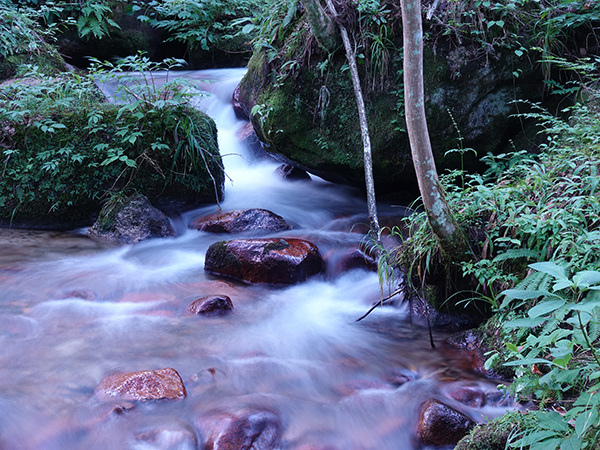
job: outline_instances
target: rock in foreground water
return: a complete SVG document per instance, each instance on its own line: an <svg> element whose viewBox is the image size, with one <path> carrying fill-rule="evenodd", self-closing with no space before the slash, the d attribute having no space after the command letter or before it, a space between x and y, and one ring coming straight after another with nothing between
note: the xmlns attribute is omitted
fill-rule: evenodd
<svg viewBox="0 0 600 450"><path fill-rule="evenodd" d="M323 271L324 267L324 261L317 247L311 242L296 238L279 239L275 238L267 238L263 239L245 239L217 242L211 245L206 252L205 265L205 270L215 274L227 276L251 283L291 284L302 281Z"/></svg>
<svg viewBox="0 0 600 450"><path fill-rule="evenodd" d="M274 413L264 410L250 410L232 414L222 413L209 417L200 419L200 427L206 431L206 450L274 450L279 448L281 439L281 423L279 419Z"/></svg>
<svg viewBox="0 0 600 450"><path fill-rule="evenodd" d="M154 400L174 400L186 398L186 390L182 380L177 371L171 368L166 368L154 371L144 371L122 374L113 374L106 377L102 380L96 390L96 395L101 399L106 400L115 398L127 400L147 401Z"/></svg>
<svg viewBox="0 0 600 450"><path fill-rule="evenodd" d="M270 211L262 209L249 209L245 210L238 210L230 212L221 212L197 219L190 224L190 228L216 233L238 233L246 231L253 231L257 230L273 232L288 230L290 227L282 217Z"/></svg>
<svg viewBox="0 0 600 450"><path fill-rule="evenodd" d="M94 225L88 229L88 235L125 244L133 244L149 238L174 236L175 233L169 219L163 212L152 206L148 199L140 194L133 197L114 201L103 208L98 219Z"/></svg>
<svg viewBox="0 0 600 450"><path fill-rule="evenodd" d="M229 313L233 308L232 300L227 296L223 295L212 296L202 297L191 303L188 307L188 311L194 314L207 315L217 315Z"/></svg>
<svg viewBox="0 0 600 450"><path fill-rule="evenodd" d="M476 425L474 421L462 413L451 407L435 399L429 399L421 405L419 421L417 431L417 436L424 445L438 446L455 445Z"/></svg>

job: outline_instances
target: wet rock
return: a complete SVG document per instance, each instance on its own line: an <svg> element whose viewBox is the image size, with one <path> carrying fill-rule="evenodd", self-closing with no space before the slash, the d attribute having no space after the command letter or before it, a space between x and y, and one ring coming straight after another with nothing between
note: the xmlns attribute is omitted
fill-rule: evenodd
<svg viewBox="0 0 600 450"><path fill-rule="evenodd" d="M205 270L215 274L227 276L251 283L291 284L302 281L323 271L324 267L324 261L317 247L312 243L303 239L293 238L280 239L274 238L266 238L262 239L244 239L228 241L222 241L212 244L207 250L205 260Z"/></svg>
<svg viewBox="0 0 600 450"><path fill-rule="evenodd" d="M459 402L468 406L473 407L479 408L485 405L486 401L486 395L479 387L473 386L466 386L458 389L454 391L449 394L453 399Z"/></svg>
<svg viewBox="0 0 600 450"><path fill-rule="evenodd" d="M261 209L249 209L247 210L238 210L226 213L222 212L217 213L194 220L189 227L198 230L216 233L235 233L259 230L273 232L288 230L289 226L282 217L267 210Z"/></svg>
<svg viewBox="0 0 600 450"><path fill-rule="evenodd" d="M419 378L418 374L408 369L402 368L396 368L392 370L385 376L385 380L389 383L397 387L402 385L410 381L415 380Z"/></svg>
<svg viewBox="0 0 600 450"><path fill-rule="evenodd" d="M309 174L305 171L299 168L289 164L283 164L277 167L276 172L281 178L289 180L310 180L311 178Z"/></svg>
<svg viewBox="0 0 600 450"><path fill-rule="evenodd" d="M144 371L131 373L110 375L104 378L96 389L96 395L100 398L104 400L115 398L126 400L148 401L151 400L171 400L182 399L186 397L186 390L180 375L173 368L166 368L154 371Z"/></svg>
<svg viewBox="0 0 600 450"><path fill-rule="evenodd" d="M244 108L240 102L240 89L238 85L233 91L232 100L233 109L235 114L238 119L243 120L249 120L249 116L247 111Z"/></svg>
<svg viewBox="0 0 600 450"><path fill-rule="evenodd" d="M430 399L421 404L420 413L417 431L417 438L425 445L438 446L455 445L477 424L464 414L449 406L435 399Z"/></svg>
<svg viewBox="0 0 600 450"><path fill-rule="evenodd" d="M98 294L91 290L87 289L77 289L75 290L69 291L63 294L62 297L64 299L73 298L77 298L90 301L98 300Z"/></svg>
<svg viewBox="0 0 600 450"><path fill-rule="evenodd" d="M244 146L256 160L266 160L273 159L265 150L256 133L251 123L249 122L243 126L239 129L236 135L240 144Z"/></svg>
<svg viewBox="0 0 600 450"><path fill-rule="evenodd" d="M361 269L371 271L377 271L377 261L371 256L366 254L363 250L356 248L357 249L352 249L345 253L340 260L337 267L338 273L342 273L354 269Z"/></svg>
<svg viewBox="0 0 600 450"><path fill-rule="evenodd" d="M213 296L202 297L196 300L188 306L187 310L193 314L210 315L217 315L229 313L234 308L231 300L228 296L222 295L217 295Z"/></svg>
<svg viewBox="0 0 600 450"><path fill-rule="evenodd" d="M175 232L168 217L161 211L151 205L147 198L139 194L129 198L114 201L104 206L96 223L87 230L89 236L126 244L136 243L150 238L175 236Z"/></svg>
<svg viewBox="0 0 600 450"><path fill-rule="evenodd" d="M199 419L200 423L200 428L204 430L207 437L205 446L205 450L274 450L279 448L281 440L281 423L279 417L271 411L263 410L251 410L240 412L235 414L219 413L212 416Z"/></svg>
<svg viewBox="0 0 600 450"><path fill-rule="evenodd" d="M137 434L136 439L150 446L151 449L170 450L194 450L198 449L198 439L194 430L190 425L184 424L181 425L176 424L172 425L167 425Z"/></svg>
<svg viewBox="0 0 600 450"><path fill-rule="evenodd" d="M456 333L444 341L444 346L451 351L456 353L457 365L461 365L463 369L472 371L489 378L498 380L511 381L514 375L510 367L501 366L497 368L485 369L485 363L487 359L486 353L491 350L485 343L485 333L479 329L471 330Z"/></svg>

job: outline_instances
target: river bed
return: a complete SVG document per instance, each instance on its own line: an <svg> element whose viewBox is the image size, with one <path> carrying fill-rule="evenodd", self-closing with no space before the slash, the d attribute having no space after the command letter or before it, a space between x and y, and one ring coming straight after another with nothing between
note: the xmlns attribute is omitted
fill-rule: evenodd
<svg viewBox="0 0 600 450"><path fill-rule="evenodd" d="M221 209L264 208L284 217L294 227L289 232L271 233L268 237L302 237L315 243L328 262L326 273L291 287L246 285L210 275L202 270L207 247L225 237L186 228L193 219L218 211L214 204L172 218L178 232L176 238L155 239L132 245L121 246L90 240L83 230L56 232L0 229L0 450L202 449L205 437L197 419L213 411L235 412L249 407L272 410L282 422L282 449L407 450L421 448L414 438L419 405L428 398L438 398L478 421L504 413L504 406L470 407L454 400L448 393L465 386L475 386L486 392L495 392L497 383L480 378L440 346L432 350L427 330L412 322L403 306L377 308L366 320L356 322L389 288L380 286L377 273L360 269L344 271L335 265L346 252L360 246L365 236L358 232L366 222L366 204L359 192L318 179L289 182L274 173L278 163L255 155L236 141L236 133L245 123L235 118L229 99L243 73L242 69L181 73L211 93L200 104L218 123L220 145L229 179ZM188 395L181 401L137 403L115 412L115 403L102 401L93 393L102 379L111 373L161 369L172 367L182 376ZM202 317L186 313L186 307L199 296L227 294L235 306L228 316ZM183 430L197 439L145 439L156 430ZM381 203L380 210L391 220L399 220L405 209ZM400 385L397 374L406 374L411 380ZM446 336L435 332L437 343Z"/></svg>

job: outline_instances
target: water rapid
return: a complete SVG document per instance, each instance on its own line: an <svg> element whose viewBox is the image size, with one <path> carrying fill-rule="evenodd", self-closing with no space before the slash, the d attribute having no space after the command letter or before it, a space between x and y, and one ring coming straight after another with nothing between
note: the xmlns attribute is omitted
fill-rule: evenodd
<svg viewBox="0 0 600 450"><path fill-rule="evenodd" d="M354 322L382 295L377 273L363 270L340 271L335 268L336 257L360 245L363 236L354 225L366 222L364 198L350 188L334 185L315 177L305 181L285 181L275 173L278 162L254 154L238 142L237 134L245 122L236 118L231 105L231 94L244 72L240 69L179 73L208 93L197 101L217 122L221 149L228 178L222 210L265 208L285 218L294 229L271 236L297 236L313 241L329 262L327 273L292 287L248 286L211 276L202 271L207 247L224 236L186 229L192 219L217 211L215 204L173 217L180 233L176 238L156 239L124 247L92 241L80 232L66 233L0 229L0 450L203 449L203 437L197 418L214 410L233 412L246 408L266 408L276 413L283 424L282 449L405 450L420 448L414 437L419 405L428 398L439 398L478 421L503 413L502 407L469 407L452 399L447 393L461 386L477 386L493 392L495 384L478 378L444 352L430 347L428 332L412 323L403 308L380 307L361 323ZM114 403L100 401L93 393L102 378L111 373L161 369L173 367L183 378L188 396L182 401L139 403L125 413L115 414ZM234 313L221 317L200 317L184 313L187 305L202 295L227 294L234 303ZM198 441L171 438L178 431L198 436ZM397 373L409 374L412 381L402 384L392 381ZM380 205L383 211L395 211L390 206ZM154 432L160 439L143 438Z"/></svg>

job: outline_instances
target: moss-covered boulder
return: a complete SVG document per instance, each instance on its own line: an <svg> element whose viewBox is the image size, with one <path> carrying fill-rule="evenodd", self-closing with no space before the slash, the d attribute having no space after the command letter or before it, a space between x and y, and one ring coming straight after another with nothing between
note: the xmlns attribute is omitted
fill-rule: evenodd
<svg viewBox="0 0 600 450"><path fill-rule="evenodd" d="M0 146L3 152L3 165L0 175L0 223L21 226L64 228L91 225L109 191L141 192L156 206L167 213L177 210L189 209L202 203L213 202L222 195L223 173L218 152L216 125L207 115L185 104L134 103L123 106L101 102L90 79L67 77L52 79L41 79L34 83L6 86L3 90L5 101L0 100Z"/></svg>
<svg viewBox="0 0 600 450"><path fill-rule="evenodd" d="M240 87L240 102L248 112L259 137L280 160L291 161L309 171L330 180L362 186L364 177L362 143L354 91L343 51L328 55L317 46L303 15L287 38L277 42L277 53L263 47L255 51ZM520 131L520 122L510 115L517 112L511 101L518 99L538 100L541 96L540 76L530 61L519 57L510 49L495 49L486 55L469 46L450 46L443 36L426 42L424 57L426 108L433 151L440 171L447 167L460 167L460 156L456 153L445 154L451 149L473 147L481 155L498 150ZM396 28L382 54L389 63L384 67L365 57L360 65L372 147L376 185L385 190L415 187L415 181L403 114L401 31ZM466 154L467 161L475 162L472 154Z"/></svg>

